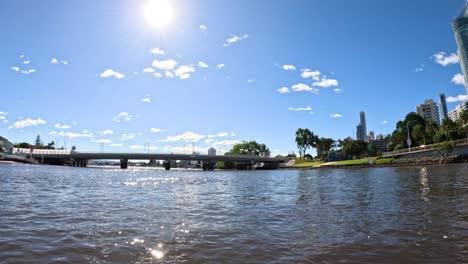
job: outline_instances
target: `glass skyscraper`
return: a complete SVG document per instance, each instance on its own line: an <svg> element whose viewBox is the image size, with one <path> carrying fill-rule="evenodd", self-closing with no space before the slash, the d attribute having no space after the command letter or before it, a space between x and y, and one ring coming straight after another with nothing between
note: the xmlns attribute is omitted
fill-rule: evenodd
<svg viewBox="0 0 468 264"><path fill-rule="evenodd" d="M467 90L467 95L468 93L468 36L468 3L462 12L452 23L453 28L455 32L455 35L458 46L458 52L460 59L461 66L463 73L465 81L465 86Z"/></svg>

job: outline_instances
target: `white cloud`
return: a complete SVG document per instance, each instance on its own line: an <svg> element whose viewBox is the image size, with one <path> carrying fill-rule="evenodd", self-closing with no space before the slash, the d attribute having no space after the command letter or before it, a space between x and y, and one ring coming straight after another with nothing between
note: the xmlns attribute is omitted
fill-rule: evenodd
<svg viewBox="0 0 468 264"><path fill-rule="evenodd" d="M121 138L121 141L125 141L132 140L136 138L136 134L134 133L124 133Z"/></svg>
<svg viewBox="0 0 468 264"><path fill-rule="evenodd" d="M114 143L109 146L113 147L121 147L124 145L121 143Z"/></svg>
<svg viewBox="0 0 468 264"><path fill-rule="evenodd" d="M112 143L112 140L108 139L102 139L98 140L92 140L92 142L99 143L108 144Z"/></svg>
<svg viewBox="0 0 468 264"><path fill-rule="evenodd" d="M336 88L332 90L334 91L332 92L337 93L341 93L344 91L342 89Z"/></svg>
<svg viewBox="0 0 468 264"><path fill-rule="evenodd" d="M225 66L225 64L218 64L217 67L220 68L224 68Z"/></svg>
<svg viewBox="0 0 468 264"><path fill-rule="evenodd" d="M222 141L218 141L213 143L212 145L215 146L231 146L241 143L241 141L237 140L224 140Z"/></svg>
<svg viewBox="0 0 468 264"><path fill-rule="evenodd" d="M102 78L106 78L113 77L117 79L120 79L125 78L125 75L122 74L111 69L108 69L106 70L100 74L101 79Z"/></svg>
<svg viewBox="0 0 468 264"><path fill-rule="evenodd" d="M133 145L129 147L130 149L137 150L156 150L159 148L155 146L153 148L152 146L148 147L139 145Z"/></svg>
<svg viewBox="0 0 468 264"><path fill-rule="evenodd" d="M309 106L305 107L303 107L297 108L289 107L288 109L291 111L310 111L313 109Z"/></svg>
<svg viewBox="0 0 468 264"><path fill-rule="evenodd" d="M163 70L172 70L176 67L177 63L175 60L169 59L170 60L165 60L161 61L155 60L153 61L152 66L155 68Z"/></svg>
<svg viewBox="0 0 468 264"><path fill-rule="evenodd" d="M24 61L23 60L23 64L27 65L30 64L30 61L28 60Z"/></svg>
<svg viewBox="0 0 468 264"><path fill-rule="evenodd" d="M161 78L162 76L162 74L158 72L155 72L153 75L157 78Z"/></svg>
<svg viewBox="0 0 468 264"><path fill-rule="evenodd" d="M332 118L340 118L344 117L340 114L333 114L329 116Z"/></svg>
<svg viewBox="0 0 468 264"><path fill-rule="evenodd" d="M112 135L115 133L111 130L105 130L98 133L102 136L110 135Z"/></svg>
<svg viewBox="0 0 468 264"><path fill-rule="evenodd" d="M13 66L9 68L12 68L10 69L16 72L19 72L20 70L20 68L19 67L15 67Z"/></svg>
<svg viewBox="0 0 468 264"><path fill-rule="evenodd" d="M223 46L227 47L234 43L235 43L248 38L250 36L248 35L243 35L242 37L235 35L231 35L231 37L227 39L226 38L226 42Z"/></svg>
<svg viewBox="0 0 468 264"><path fill-rule="evenodd" d="M158 133L164 131L162 129L156 128L152 128L151 127L150 132L154 133Z"/></svg>
<svg viewBox="0 0 468 264"><path fill-rule="evenodd" d="M195 68L191 66L186 65L182 65L184 66L181 66L175 70L175 75L181 79L187 79L191 77L191 73L195 71Z"/></svg>
<svg viewBox="0 0 468 264"><path fill-rule="evenodd" d="M60 62L65 65L68 65L68 62L63 60Z"/></svg>
<svg viewBox="0 0 468 264"><path fill-rule="evenodd" d="M206 31L208 28L204 25L200 25L200 27L199 27L201 31Z"/></svg>
<svg viewBox="0 0 468 264"><path fill-rule="evenodd" d="M159 48L154 48L149 50L152 54L157 55L165 55L165 52Z"/></svg>
<svg viewBox="0 0 468 264"><path fill-rule="evenodd" d="M296 70L296 67L293 65L283 65L283 70L290 71Z"/></svg>
<svg viewBox="0 0 468 264"><path fill-rule="evenodd" d="M283 88L279 88L277 91L281 94L286 93L290 93L290 91L288 87L281 87Z"/></svg>
<svg viewBox="0 0 468 264"><path fill-rule="evenodd" d="M338 81L334 79L332 79L322 78L322 80L318 82L314 82L313 85L314 86L323 87L321 88L326 88L338 86Z"/></svg>
<svg viewBox="0 0 468 264"><path fill-rule="evenodd" d="M147 73L153 73L156 71L152 68L146 68L142 70L142 72Z"/></svg>
<svg viewBox="0 0 468 264"><path fill-rule="evenodd" d="M198 66L201 68L208 68L209 67L208 64L204 63L206 62L199 61Z"/></svg>
<svg viewBox="0 0 468 264"><path fill-rule="evenodd" d="M32 69L28 70L21 70L21 73L24 74L28 74L36 72L36 70L35 69Z"/></svg>
<svg viewBox="0 0 468 264"><path fill-rule="evenodd" d="M302 72L301 77L307 79L307 78L311 78L317 81L319 80L319 75L320 77L321 73L320 71L312 71L309 69L303 69Z"/></svg>
<svg viewBox="0 0 468 264"><path fill-rule="evenodd" d="M46 121L45 121L40 118L32 120L34 119L27 118L29 119L22 120L15 122L11 127L10 125L9 129L14 128L18 129L32 126L36 126L46 124Z"/></svg>
<svg viewBox="0 0 468 264"><path fill-rule="evenodd" d="M232 133L226 132L220 132L220 133L208 135L208 138L214 138L227 137L233 134L235 135L235 133L231 132Z"/></svg>
<svg viewBox="0 0 468 264"><path fill-rule="evenodd" d="M415 69L416 72L420 72L424 71L425 64L424 66L424 64L420 66Z"/></svg>
<svg viewBox="0 0 468 264"><path fill-rule="evenodd" d="M85 130L84 129L82 133L67 132L61 131L59 132L53 131L49 133L48 134L52 136L58 136L72 138L90 138L94 137L94 134L92 132Z"/></svg>
<svg viewBox="0 0 468 264"><path fill-rule="evenodd" d="M385 121L381 121L380 124L384 125L388 124L388 121L384 120Z"/></svg>
<svg viewBox="0 0 468 264"><path fill-rule="evenodd" d="M147 97L143 98L142 97L141 101L147 103L151 103L152 102L151 98Z"/></svg>
<svg viewBox="0 0 468 264"><path fill-rule="evenodd" d="M128 113L129 112L122 112L120 113L116 116L113 118L114 123L115 122L120 123L122 121L130 121L133 117L133 115Z"/></svg>
<svg viewBox="0 0 468 264"><path fill-rule="evenodd" d="M187 153L192 151L192 147L181 147L167 146L162 149L166 152L175 153ZM195 146L193 149L196 152L203 153L207 153L208 149L209 148L203 148Z"/></svg>
<svg viewBox="0 0 468 264"><path fill-rule="evenodd" d="M55 128L59 129L63 129L61 130L65 129L69 129L72 127L68 125L62 125L64 124L57 123L56 125L55 123Z"/></svg>
<svg viewBox="0 0 468 264"><path fill-rule="evenodd" d="M295 92L299 92L306 91L311 92L317 94L319 90L309 86L305 84L300 83L295 85L294 85L290 88Z"/></svg>
<svg viewBox="0 0 468 264"><path fill-rule="evenodd" d="M50 62L52 64L58 64L58 60L56 58L52 58Z"/></svg>
<svg viewBox="0 0 468 264"><path fill-rule="evenodd" d="M459 95L455 97L453 97L451 96L447 98L447 102L449 103L462 102L468 101L468 95Z"/></svg>
<svg viewBox="0 0 468 264"><path fill-rule="evenodd" d="M174 136L170 136L166 138L163 142L175 142L179 141L188 142L197 142L202 139L206 137L205 136L193 133L194 132L187 132L185 133L180 135Z"/></svg>
<svg viewBox="0 0 468 264"><path fill-rule="evenodd" d="M457 85L465 85L465 82L464 77L461 73L457 73L456 76L455 74L451 80L451 82Z"/></svg>
<svg viewBox="0 0 468 264"><path fill-rule="evenodd" d="M458 55L454 53L448 54L444 52L440 52L438 53L433 55L435 62L445 67L451 64L455 64L459 63L459 57Z"/></svg>
<svg viewBox="0 0 468 264"><path fill-rule="evenodd" d="M172 72L168 71L166 71L165 74L166 77L170 78L174 78L174 74Z"/></svg>

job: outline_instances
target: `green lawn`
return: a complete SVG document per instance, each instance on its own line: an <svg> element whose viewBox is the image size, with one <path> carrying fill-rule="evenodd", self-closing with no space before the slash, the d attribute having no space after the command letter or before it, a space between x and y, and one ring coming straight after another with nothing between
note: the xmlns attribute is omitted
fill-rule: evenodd
<svg viewBox="0 0 468 264"><path fill-rule="evenodd" d="M325 162L319 161L313 161L305 160L302 158L296 158L294 167L299 168L313 167L318 166L324 163Z"/></svg>
<svg viewBox="0 0 468 264"><path fill-rule="evenodd" d="M330 167L334 166L359 165L365 165L369 163L369 159L370 159L374 162L372 163L378 165L390 163L393 161L393 158L386 158L372 157L370 158L366 158L354 160L341 161L330 163L332 164L327 164L324 166L330 166ZM320 166L326 163L327 162L319 161L308 161L304 160L301 158L297 158L294 167L297 168L306 168Z"/></svg>

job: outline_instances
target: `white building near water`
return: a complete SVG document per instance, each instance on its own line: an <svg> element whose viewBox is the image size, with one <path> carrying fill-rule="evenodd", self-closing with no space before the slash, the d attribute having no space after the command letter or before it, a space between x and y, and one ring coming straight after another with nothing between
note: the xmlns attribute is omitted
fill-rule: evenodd
<svg viewBox="0 0 468 264"><path fill-rule="evenodd" d="M209 148L208 151L208 155L212 156L216 156L216 149L212 148Z"/></svg>
<svg viewBox="0 0 468 264"><path fill-rule="evenodd" d="M431 99L427 100L425 100L425 102L417 107L417 113L421 116L426 120L430 120L434 121L437 125L441 125L440 120L439 109L436 103Z"/></svg>
<svg viewBox="0 0 468 264"><path fill-rule="evenodd" d="M468 110L468 102L464 102L458 105L457 105L455 109L449 112L448 117L449 115L449 119L455 122L456 122L459 120L460 116L461 115L463 111Z"/></svg>

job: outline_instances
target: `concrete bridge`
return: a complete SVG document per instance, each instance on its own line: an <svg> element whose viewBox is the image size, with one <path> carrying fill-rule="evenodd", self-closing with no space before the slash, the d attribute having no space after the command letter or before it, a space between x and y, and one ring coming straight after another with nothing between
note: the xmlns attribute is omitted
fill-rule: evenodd
<svg viewBox="0 0 468 264"><path fill-rule="evenodd" d="M178 161L182 160L193 161L202 161L203 170L213 170L217 161L234 162L238 170L251 170L259 163L263 164L263 168L274 169L278 168L280 164L288 162L290 158L275 158L255 156L237 156L203 155L169 154L145 153L104 153L82 152L72 152L61 150L39 150L17 149L15 152L37 160L41 163L61 165L69 165L81 167L86 167L90 160L119 160L121 169L127 169L129 160L148 160L153 161L160 160L164 161L164 166L166 170L171 170L171 161Z"/></svg>
<svg viewBox="0 0 468 264"><path fill-rule="evenodd" d="M404 149L396 151L383 153L381 157L409 158L423 157L432 156L440 156L440 144L433 144L431 145L422 146L409 149ZM468 155L468 139L462 139L460 140L451 141L454 147L453 151L447 154L451 155L461 156L464 155Z"/></svg>

